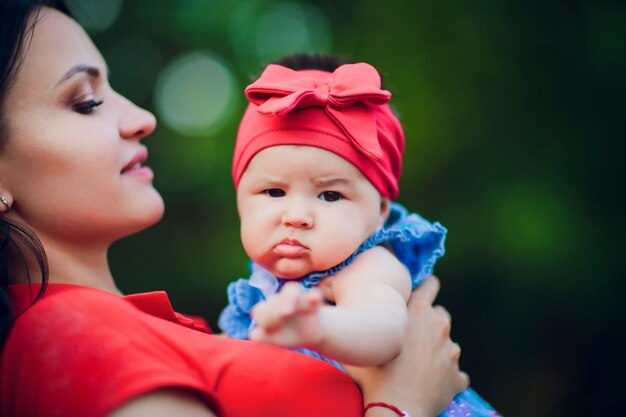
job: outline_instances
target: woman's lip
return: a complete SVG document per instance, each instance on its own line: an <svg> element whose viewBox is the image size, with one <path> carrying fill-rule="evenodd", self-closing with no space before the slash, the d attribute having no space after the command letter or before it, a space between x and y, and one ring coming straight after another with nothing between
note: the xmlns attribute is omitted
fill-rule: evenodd
<svg viewBox="0 0 626 417"><path fill-rule="evenodd" d="M154 174L151 168L147 166L140 166L142 167L127 169L126 171L122 172L122 175L127 176L137 176L153 178Z"/></svg>
<svg viewBox="0 0 626 417"><path fill-rule="evenodd" d="M122 168L121 173L124 174L129 171L140 169L138 168L133 168L134 165L138 163L142 164L142 163L146 161L148 157L148 152L146 148L141 148L129 162Z"/></svg>

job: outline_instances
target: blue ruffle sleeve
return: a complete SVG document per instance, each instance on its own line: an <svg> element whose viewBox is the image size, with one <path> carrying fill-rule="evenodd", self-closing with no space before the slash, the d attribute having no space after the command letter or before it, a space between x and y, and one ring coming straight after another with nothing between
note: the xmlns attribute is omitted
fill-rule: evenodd
<svg viewBox="0 0 626 417"><path fill-rule="evenodd" d="M221 313L218 320L218 325L222 331L226 332L230 337L240 339L248 339L248 333L252 326L252 320L250 316L251 311L254 305L264 299L262 292L257 288L251 286L249 280L241 278L229 284L227 289L228 305Z"/></svg>

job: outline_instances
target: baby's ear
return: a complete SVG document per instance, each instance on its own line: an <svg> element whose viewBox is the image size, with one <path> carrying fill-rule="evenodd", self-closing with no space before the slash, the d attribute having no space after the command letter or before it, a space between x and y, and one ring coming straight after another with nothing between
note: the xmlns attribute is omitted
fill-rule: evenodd
<svg viewBox="0 0 626 417"><path fill-rule="evenodd" d="M379 220L378 222L377 229L379 229L383 227L388 218L390 213L390 209L391 201L389 198L385 197L381 197L380 208Z"/></svg>

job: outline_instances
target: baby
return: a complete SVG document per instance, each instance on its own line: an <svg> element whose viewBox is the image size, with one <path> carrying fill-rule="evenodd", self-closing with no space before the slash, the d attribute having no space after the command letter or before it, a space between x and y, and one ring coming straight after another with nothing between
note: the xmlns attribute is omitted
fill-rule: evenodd
<svg viewBox="0 0 626 417"><path fill-rule="evenodd" d="M229 304L220 316L219 325L230 337L254 339L293 348L342 368L342 364L368 366L386 363L399 354L407 320L406 303L412 289L431 273L436 259L443 255L446 229L438 223L430 223L396 203L404 146L404 131L388 104L392 94L381 88L380 76L373 66L363 63L338 65L332 58L306 55L283 60L284 65L270 64L257 81L246 88L246 96L250 102L239 127L232 168L244 249L251 259L252 276L248 279L241 279L228 286ZM459 395L446 412L471 412L476 416L498 415L471 390Z"/></svg>

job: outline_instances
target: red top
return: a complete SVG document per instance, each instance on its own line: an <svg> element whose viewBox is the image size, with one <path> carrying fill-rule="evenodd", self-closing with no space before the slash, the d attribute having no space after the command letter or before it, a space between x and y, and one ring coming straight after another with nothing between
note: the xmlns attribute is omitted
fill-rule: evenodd
<svg viewBox="0 0 626 417"><path fill-rule="evenodd" d="M63 284L50 284L45 297L36 303L17 319L1 351L0 374L0 415L5 416L33 416L94 417L105 416L131 398L163 387L182 387L196 392L216 414L227 417L278 416L317 417L321 416L362 417L362 400L358 388L345 374L329 364L307 356L274 346L211 335L205 322L175 313L165 292L142 293L123 297L92 288ZM9 290L15 311L20 311L38 290L38 286L12 285Z"/></svg>

